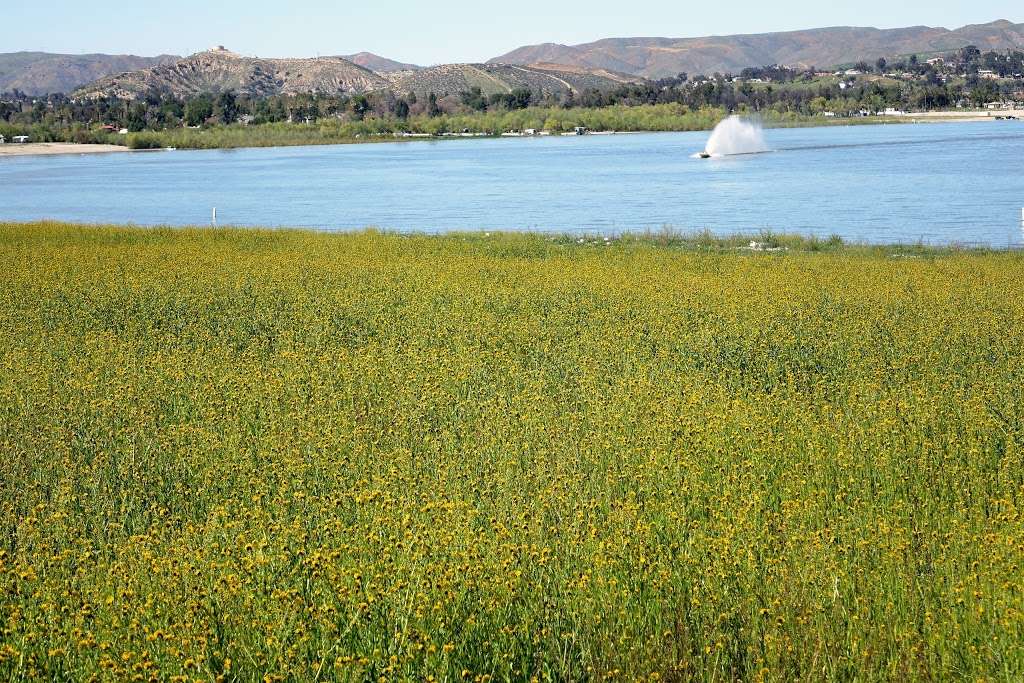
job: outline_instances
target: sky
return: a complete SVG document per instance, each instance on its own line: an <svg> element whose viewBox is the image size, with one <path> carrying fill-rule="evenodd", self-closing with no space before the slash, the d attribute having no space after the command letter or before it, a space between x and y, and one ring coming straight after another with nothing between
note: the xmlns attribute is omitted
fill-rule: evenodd
<svg viewBox="0 0 1024 683"><path fill-rule="evenodd" d="M263 57L305 57L370 52L401 61L423 64L484 61L524 45L546 42L573 44L609 37L655 36L682 37L791 30L846 25L888 28L921 25L952 27L1003 19L1024 23L1024 4L1019 0L861 0L841 6L819 0L696 2L681 0L635 0L631 2L596 0L578 3L558 3L524 0L496 5L472 0L368 0L364 2L320 0L177 0L173 2L97 3L74 0L6 0L0 19L0 52L39 51L77 54L94 52L143 55L172 54L187 55L219 45L242 54Z"/></svg>

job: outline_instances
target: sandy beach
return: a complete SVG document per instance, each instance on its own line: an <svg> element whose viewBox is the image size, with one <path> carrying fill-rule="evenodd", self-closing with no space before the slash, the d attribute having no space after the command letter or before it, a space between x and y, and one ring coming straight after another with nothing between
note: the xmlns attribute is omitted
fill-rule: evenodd
<svg viewBox="0 0 1024 683"><path fill-rule="evenodd" d="M50 155L76 154L114 153L131 151L126 147L114 145L93 144L57 143L27 143L23 144L7 143L0 145L0 157L21 156Z"/></svg>

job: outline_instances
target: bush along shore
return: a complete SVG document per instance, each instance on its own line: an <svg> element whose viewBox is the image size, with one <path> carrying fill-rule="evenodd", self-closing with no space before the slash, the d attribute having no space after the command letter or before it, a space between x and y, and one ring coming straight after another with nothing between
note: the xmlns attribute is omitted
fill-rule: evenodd
<svg viewBox="0 0 1024 683"><path fill-rule="evenodd" d="M28 135L33 142L70 142L124 145L134 149L156 149L160 148L201 149L333 144L392 141L396 139L439 138L454 136L498 136L512 132L520 134L526 131L556 135L574 133L578 128L590 132L654 132L710 130L729 114L726 110L717 108L692 110L682 104L660 104L593 108L532 107L513 111L411 116L405 119L393 117L368 117L358 122L327 118L305 123L217 124L124 134L79 126L64 129L42 126L0 126L0 132L9 139L16 135ZM759 117L766 127L809 126L882 122L878 119L829 120L805 115L769 113Z"/></svg>

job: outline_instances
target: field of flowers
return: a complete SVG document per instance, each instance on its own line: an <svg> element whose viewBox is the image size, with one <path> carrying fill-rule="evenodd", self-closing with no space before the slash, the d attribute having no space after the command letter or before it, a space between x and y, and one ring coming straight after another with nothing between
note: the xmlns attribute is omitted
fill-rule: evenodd
<svg viewBox="0 0 1024 683"><path fill-rule="evenodd" d="M802 244L772 254L677 240L576 241L532 236L325 235L294 231L186 230L0 224L0 680L286 681L299 680L574 681L633 680L1022 680L1024 671L1024 259L1021 255Z"/></svg>

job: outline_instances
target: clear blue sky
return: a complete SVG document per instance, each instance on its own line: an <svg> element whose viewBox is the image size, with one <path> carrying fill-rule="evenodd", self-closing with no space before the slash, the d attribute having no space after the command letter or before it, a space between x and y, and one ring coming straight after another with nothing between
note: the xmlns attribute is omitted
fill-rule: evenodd
<svg viewBox="0 0 1024 683"><path fill-rule="evenodd" d="M645 36L689 37L718 34L751 33L842 25L893 27L921 25L952 27L1001 19L1024 22L1024 4L1019 0L860 0L839 6L819 0L692 2L660 0L565 2L558 3L529 0L498 4L468 0L333 0L187 0L98 3L79 0L6 0L0 23L0 52L31 50L73 53L189 54L220 44L240 53L261 56L309 56L370 51L398 60L426 64L461 61L482 61L523 45L543 42L578 43L606 37Z"/></svg>

